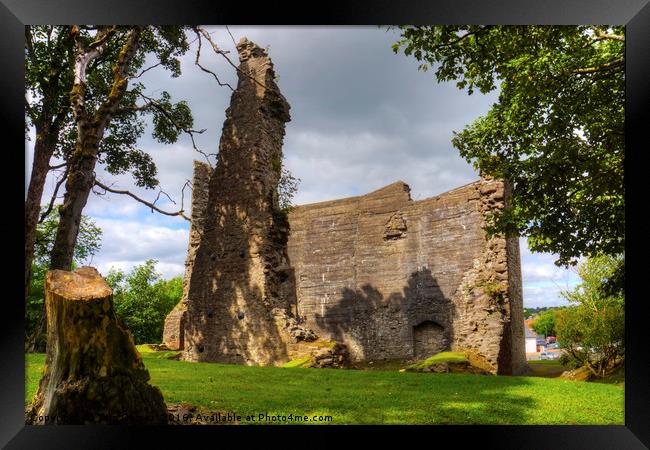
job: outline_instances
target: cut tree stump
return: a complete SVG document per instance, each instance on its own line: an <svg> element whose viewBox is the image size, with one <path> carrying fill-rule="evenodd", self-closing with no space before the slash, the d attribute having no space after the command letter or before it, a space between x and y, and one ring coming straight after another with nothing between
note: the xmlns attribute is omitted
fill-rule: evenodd
<svg viewBox="0 0 650 450"><path fill-rule="evenodd" d="M26 413L27 424L158 424L167 423L167 413L162 394L159 389L147 383L150 377L135 346L130 332L118 319L113 310L112 290L96 269L91 267L83 267L73 272L58 270L48 271L45 282L45 298L47 314L47 353L44 374L40 382L38 391Z"/></svg>

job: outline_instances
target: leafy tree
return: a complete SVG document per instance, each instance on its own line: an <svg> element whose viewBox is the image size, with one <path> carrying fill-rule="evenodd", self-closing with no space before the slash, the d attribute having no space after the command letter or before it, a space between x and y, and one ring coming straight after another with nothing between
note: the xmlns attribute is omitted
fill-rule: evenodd
<svg viewBox="0 0 650 450"><path fill-rule="evenodd" d="M145 86L140 82L128 83L153 67L161 66L171 72L172 78L180 75L180 58L189 48L184 27L164 26L101 26L95 27L73 26L70 30L73 40L75 58L73 68L74 77L69 93L73 122L74 145L67 159L67 173L64 201L60 210L60 221L51 258L51 268L69 270L72 259L72 253L79 229L79 219L92 189L96 184L110 190L95 179L95 165L100 160L106 164L110 173L121 173L131 168L137 185L151 188L157 185L155 165L147 153L119 145L113 151L102 154L102 149L116 145L115 136L126 136L130 145L134 144L143 131L142 114L153 114L153 135L159 142L174 143L181 132L192 132L193 119L187 103L171 104L169 93L164 92L158 100L144 94ZM157 60L156 64L141 70L148 56ZM117 117L123 117L121 121L113 121Z"/></svg>
<svg viewBox="0 0 650 450"><path fill-rule="evenodd" d="M624 255L614 257L608 256L592 257L578 267L582 281L573 291L562 294L575 305L558 312L556 320L557 337L566 351L565 359L577 366L586 366L595 376L603 377L623 363L625 352L625 336L624 295L610 295L602 289L616 272Z"/></svg>
<svg viewBox="0 0 650 450"><path fill-rule="evenodd" d="M476 90L485 93L499 89L499 99L486 114L460 132L455 132L452 144L483 174L508 179L514 187L509 205L490 219L489 232L527 236L531 251L558 253L557 265L575 264L578 257L604 254L615 255L624 251L625 235L623 164L624 158L625 42L623 26L402 26L400 40L392 47L397 53L400 49L422 62L420 69L433 67L438 81L456 81L456 85L471 94ZM612 280L622 286L622 276Z"/></svg>
<svg viewBox="0 0 650 450"><path fill-rule="evenodd" d="M140 31L137 45L127 46L130 27L82 26L25 26L25 88L26 132L31 125L35 128L34 158L25 207L25 283L27 296L34 245L36 225L49 215L60 187L65 181L77 185L81 180L92 188L95 182L94 172L79 172L81 160L94 167L95 160L103 165L110 174L132 173L136 186L151 188L157 186L156 167L150 156L137 147L137 141L144 131L144 115L152 116L154 125L153 136L161 142L174 142L176 133L192 131L192 117L186 102L172 103L168 93L162 92L158 99L147 96L145 86L136 80L145 72L160 66L170 71L173 77L180 75L178 56L188 48L183 27L145 27ZM39 212L45 180L49 170L64 170L53 193L49 208ZM64 256L66 264L58 264L57 268L68 268L73 258L75 235L66 241L64 250L59 242L55 254ZM69 230L70 195L64 205L64 229ZM89 134L98 140L80 156L78 147L88 144ZM49 162L53 156L63 159L65 163L52 168ZM82 208L76 208L72 228L76 229ZM81 104L85 116L73 112L71 99L79 110ZM131 69L120 75L118 61ZM156 59L156 64L143 68L148 57ZM132 48L134 53L119 53Z"/></svg>
<svg viewBox="0 0 650 450"><path fill-rule="evenodd" d="M25 110L26 118L25 127L26 135L30 126L34 127L36 135L32 168L25 205L25 297L27 298L30 280L36 228L39 218L41 199L47 174L51 170L50 160L57 149L61 151L62 147L61 143L67 126L71 121L71 110L67 96L61 94L69 92L72 82L72 73L69 69L72 65L73 56L72 47L72 36L67 32L69 27L25 26Z"/></svg>
<svg viewBox="0 0 650 450"><path fill-rule="evenodd" d="M48 270L50 255L59 219L53 214L35 228L35 250L32 265L29 293L26 304L26 333L29 351L44 351L45 337L42 332L44 327L44 289L45 275ZM88 217L84 215L81 219L79 238L75 247L73 267L84 264L90 258L98 252L101 247L101 240L102 230ZM46 207L42 206L41 212L45 211Z"/></svg>
<svg viewBox="0 0 650 450"><path fill-rule="evenodd" d="M114 291L114 303L116 312L127 325L134 337L136 344L151 343L161 343L164 321L167 315L180 300L182 293L182 277L178 276L169 280L163 280L155 268L157 260L147 260L141 265L135 267L126 275L120 270L111 270L105 279Z"/></svg>
<svg viewBox="0 0 650 450"><path fill-rule="evenodd" d="M543 312L536 317L533 321L531 325L534 331L538 334L546 336L554 336L556 332L555 327L555 321L556 309L551 309Z"/></svg>

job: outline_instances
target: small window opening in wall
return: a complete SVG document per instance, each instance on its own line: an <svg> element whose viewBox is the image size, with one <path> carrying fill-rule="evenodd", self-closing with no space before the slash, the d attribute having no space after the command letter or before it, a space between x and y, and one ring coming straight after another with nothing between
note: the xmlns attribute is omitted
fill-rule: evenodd
<svg viewBox="0 0 650 450"><path fill-rule="evenodd" d="M238 311L237 316L237 317L239 320L243 320L244 318L244 312L240 311Z"/></svg>
<svg viewBox="0 0 650 450"><path fill-rule="evenodd" d="M198 345L198 351L199 353L203 353L204 351L204 346L200 345L199 347Z"/></svg>

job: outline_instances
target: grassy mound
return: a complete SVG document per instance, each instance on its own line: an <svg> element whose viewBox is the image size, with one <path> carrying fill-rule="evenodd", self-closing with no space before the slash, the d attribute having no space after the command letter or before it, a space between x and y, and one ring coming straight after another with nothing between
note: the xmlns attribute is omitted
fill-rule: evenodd
<svg viewBox="0 0 650 450"><path fill-rule="evenodd" d="M167 350L159 351L161 350L156 350L148 344L144 344L140 345L137 345L136 348L143 358L146 356L147 358L168 359L177 359L182 352L180 351L173 351Z"/></svg>
<svg viewBox="0 0 650 450"><path fill-rule="evenodd" d="M441 352L422 361L417 362L411 365L407 366L406 370L414 371L418 371L435 365L441 363L469 363L469 362L466 356L463 352Z"/></svg>
<svg viewBox="0 0 650 450"><path fill-rule="evenodd" d="M473 354L466 352L442 352L408 366L401 371L418 372L455 373L481 374L481 375L494 373L493 371L483 363L483 359L477 359Z"/></svg>

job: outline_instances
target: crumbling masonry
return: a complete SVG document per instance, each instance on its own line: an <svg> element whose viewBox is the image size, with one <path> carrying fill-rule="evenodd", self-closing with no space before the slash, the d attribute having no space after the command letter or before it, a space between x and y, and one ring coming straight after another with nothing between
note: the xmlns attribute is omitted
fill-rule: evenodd
<svg viewBox="0 0 650 450"><path fill-rule="evenodd" d="M273 65L263 49L244 39L238 45L240 60L239 82L226 114L216 169L197 162L194 168L192 219L183 300L166 319L164 341L170 347L184 349L184 360L276 365L326 346L328 353L319 357L323 366L343 365L346 358L356 361L423 358L444 350L468 350L476 362L494 373L517 374L525 371L522 288L518 239L487 238L484 229L486 216L491 210L504 207L510 195L508 183L487 177L427 200L412 201L406 184L399 181L367 195L295 207L286 218L278 209L276 186L280 175L284 126L289 119L289 107L274 81Z"/></svg>

